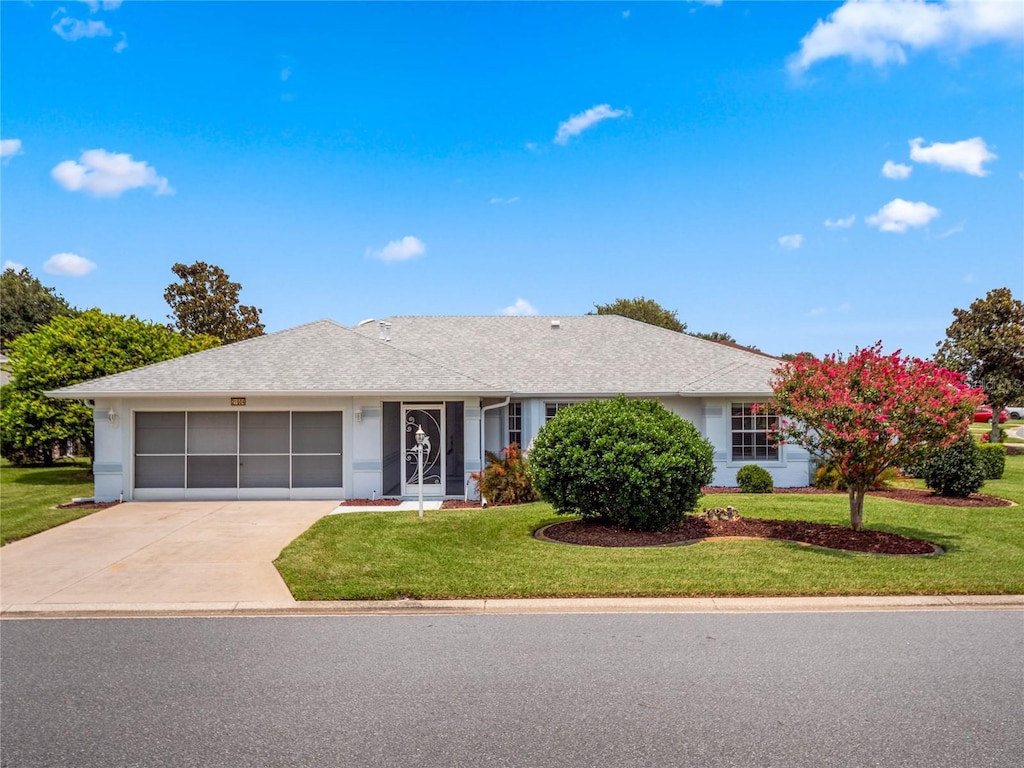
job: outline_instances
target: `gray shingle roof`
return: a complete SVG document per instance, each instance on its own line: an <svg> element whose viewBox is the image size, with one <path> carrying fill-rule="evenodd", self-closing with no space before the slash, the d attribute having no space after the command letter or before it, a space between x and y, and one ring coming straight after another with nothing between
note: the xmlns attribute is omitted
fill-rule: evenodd
<svg viewBox="0 0 1024 768"><path fill-rule="evenodd" d="M351 394L377 392L408 393L502 393L487 383L463 374L440 361L427 359L356 332L331 320L321 320L305 325L70 386L50 393L61 397L80 398L121 395L259 393Z"/></svg>
<svg viewBox="0 0 1024 768"><path fill-rule="evenodd" d="M349 329L329 319L68 387L51 394L68 398L172 394L279 393L300 394L439 393L489 395L672 395L768 395L776 359L619 317L594 315L561 317L449 316L391 317L391 341L381 341L377 324Z"/></svg>
<svg viewBox="0 0 1024 768"><path fill-rule="evenodd" d="M440 360L476 379L488 381L518 394L555 395L675 394L770 394L772 371L781 360L613 315L589 315L560 317L452 316L399 316L386 319L392 324L390 345L407 350L428 351L429 359ZM378 329L375 325L355 329L361 334L377 339Z"/></svg>

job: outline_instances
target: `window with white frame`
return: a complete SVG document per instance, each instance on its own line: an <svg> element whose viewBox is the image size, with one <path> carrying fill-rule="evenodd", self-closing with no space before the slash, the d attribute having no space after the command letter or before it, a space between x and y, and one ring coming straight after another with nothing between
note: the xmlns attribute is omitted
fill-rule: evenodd
<svg viewBox="0 0 1024 768"><path fill-rule="evenodd" d="M560 409L576 404L575 402L569 401L561 401L557 402L545 402L545 424L553 418Z"/></svg>
<svg viewBox="0 0 1024 768"><path fill-rule="evenodd" d="M760 407L755 410L753 402L732 403L731 415L732 460L760 460L773 461L779 459L779 449L770 434L779 427L779 416Z"/></svg>
<svg viewBox="0 0 1024 768"><path fill-rule="evenodd" d="M514 443L522 448L522 402L510 402L508 406L508 444L510 445Z"/></svg>

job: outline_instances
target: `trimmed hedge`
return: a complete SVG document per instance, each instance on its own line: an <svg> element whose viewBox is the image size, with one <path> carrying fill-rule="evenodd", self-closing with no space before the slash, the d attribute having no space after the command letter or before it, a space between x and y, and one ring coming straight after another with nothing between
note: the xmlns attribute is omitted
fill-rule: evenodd
<svg viewBox="0 0 1024 768"><path fill-rule="evenodd" d="M997 480L1002 478L1005 469L1007 450L1005 444L981 444L979 457L982 465L982 471L985 479Z"/></svg>
<svg viewBox="0 0 1024 768"><path fill-rule="evenodd" d="M944 449L938 451L926 460L922 467L922 476L927 487L943 496L965 498L978 491L985 482L980 445L968 435Z"/></svg>
<svg viewBox="0 0 1024 768"><path fill-rule="evenodd" d="M559 514L576 515L638 530L661 530L679 522L685 513L695 509L703 486L709 484L714 473L712 444L702 438L693 424L680 418L655 401L630 399L620 396L613 400L584 402L564 408L540 431L529 452L529 471L535 487Z"/></svg>

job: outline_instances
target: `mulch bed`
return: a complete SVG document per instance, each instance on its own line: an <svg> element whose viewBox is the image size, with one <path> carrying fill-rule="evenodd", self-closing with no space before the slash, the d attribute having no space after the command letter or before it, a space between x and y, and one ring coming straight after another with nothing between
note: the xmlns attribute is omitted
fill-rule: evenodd
<svg viewBox="0 0 1024 768"><path fill-rule="evenodd" d="M444 509L481 509L481 502L478 500L470 500L466 501L464 500L451 499L443 501L441 508Z"/></svg>
<svg viewBox="0 0 1024 768"><path fill-rule="evenodd" d="M400 505L401 499L385 498L379 498L377 499L351 499L339 501L339 506L356 506L360 507L387 506L391 507Z"/></svg>
<svg viewBox="0 0 1024 768"><path fill-rule="evenodd" d="M74 502L58 505L57 506L58 509L105 509L119 504L121 502L115 501L110 502Z"/></svg>
<svg viewBox="0 0 1024 768"><path fill-rule="evenodd" d="M904 488L895 488L869 491L867 495L912 503L956 507L998 507L1013 506L1013 502L1002 498L981 494L973 494L966 498L943 497L929 490ZM772 494L830 494L847 496L846 491L832 491L809 487L775 488ZM728 493L740 493L740 488L714 486L702 488L704 494L709 495Z"/></svg>
<svg viewBox="0 0 1024 768"><path fill-rule="evenodd" d="M747 518L730 521L715 521L688 514L678 526L662 532L631 531L615 526L593 521L576 520L550 525L534 533L537 537L564 543L591 546L614 547L642 547L676 545L717 537L746 537L783 540L833 549L876 554L899 555L930 555L940 551L930 543L896 534L872 530L855 531L846 527L801 521L789 521Z"/></svg>

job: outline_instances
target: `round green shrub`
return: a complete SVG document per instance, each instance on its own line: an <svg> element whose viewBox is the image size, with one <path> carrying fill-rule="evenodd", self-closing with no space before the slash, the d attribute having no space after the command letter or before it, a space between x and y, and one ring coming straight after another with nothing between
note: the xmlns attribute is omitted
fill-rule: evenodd
<svg viewBox="0 0 1024 768"><path fill-rule="evenodd" d="M622 396L613 400L585 402L564 408L541 430L530 450L529 471L536 488L559 514L578 515L637 530L662 530L680 521L685 513L695 509L703 486L709 484L714 473L712 445L692 425L654 401L628 399Z"/></svg>
<svg viewBox="0 0 1024 768"><path fill-rule="evenodd" d="M982 463L980 446L968 435L944 449L939 450L924 462L922 476L927 487L943 496L964 498L978 491L984 483L985 477Z"/></svg>
<svg viewBox="0 0 1024 768"><path fill-rule="evenodd" d="M760 466L752 464L748 464L739 469L736 476L737 483L743 493L772 493L774 489L773 480L769 472Z"/></svg>
<svg viewBox="0 0 1024 768"><path fill-rule="evenodd" d="M995 444L981 444L979 447L983 473L985 479L990 479L994 480L1001 479L1005 470L1006 458L1006 445L999 443Z"/></svg>

